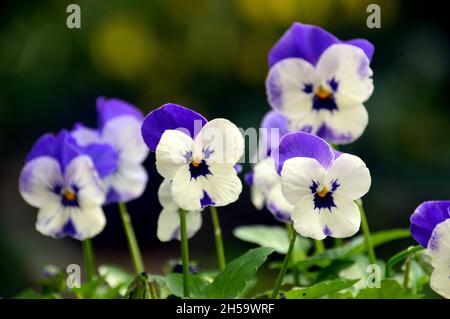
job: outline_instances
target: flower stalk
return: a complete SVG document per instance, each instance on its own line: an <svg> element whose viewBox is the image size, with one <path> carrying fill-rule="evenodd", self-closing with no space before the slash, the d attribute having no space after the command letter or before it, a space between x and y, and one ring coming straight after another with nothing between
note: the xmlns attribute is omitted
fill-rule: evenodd
<svg viewBox="0 0 450 319"><path fill-rule="evenodd" d="M291 259L292 253L294 248L297 235L296 231L291 231L290 234L290 242L287 254L286 255L279 273L273 290L270 298L273 299L277 299L281 285L282 285L285 275Z"/></svg>
<svg viewBox="0 0 450 319"><path fill-rule="evenodd" d="M82 246L87 276L87 280L88 282L92 281L93 277L94 277L96 272L95 269L95 261L93 249L92 240L89 238L82 241Z"/></svg>
<svg viewBox="0 0 450 319"><path fill-rule="evenodd" d="M182 263L183 279L183 293L185 298L189 298L190 294L189 279L189 253L187 233L186 218L186 212L184 209L180 209L180 226L181 248Z"/></svg>
<svg viewBox="0 0 450 319"><path fill-rule="evenodd" d="M224 270L226 266L226 262L223 244L222 235L220 224L218 216L217 209L215 206L210 206L210 210L213 224L215 239L217 258L220 271Z"/></svg>
<svg viewBox="0 0 450 319"><path fill-rule="evenodd" d="M365 239L366 247L369 258L370 263L372 264L376 264L376 257L375 253L372 239L367 219L363 205L362 200L358 199L356 203L359 209L361 217L361 226Z"/></svg>

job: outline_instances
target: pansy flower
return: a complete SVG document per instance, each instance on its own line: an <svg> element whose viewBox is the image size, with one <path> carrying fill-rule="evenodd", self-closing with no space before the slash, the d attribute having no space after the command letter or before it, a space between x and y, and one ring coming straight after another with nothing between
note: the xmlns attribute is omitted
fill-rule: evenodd
<svg viewBox="0 0 450 319"><path fill-rule="evenodd" d="M180 240L180 218L179 214L180 208L174 201L171 194L171 182L168 180L163 180L158 191L158 198L162 208L158 219L157 228L157 236L160 241L165 242L172 240ZM201 211L187 211L186 217L187 237L190 238L194 236L201 227L202 223L202 218Z"/></svg>
<svg viewBox="0 0 450 319"><path fill-rule="evenodd" d="M104 227L106 220L101 206L105 199L105 193L98 173L91 157L85 154L68 132L63 131L56 136L47 133L36 142L27 158L26 162L19 179L19 192L27 203L39 209L36 225L37 230L45 235L57 238L68 236L81 240L93 237L100 233ZM104 147L92 147L89 151L104 152L103 159L105 163L114 162L114 158L107 159L108 149Z"/></svg>
<svg viewBox="0 0 450 319"><path fill-rule="evenodd" d="M414 239L420 244L426 248L428 254L431 258L431 263L434 269L431 276L430 285L432 289L441 295L446 298L450 298L450 201L427 201L418 206L410 218L411 223L410 227L410 231Z"/></svg>
<svg viewBox="0 0 450 319"><path fill-rule="evenodd" d="M282 222L289 222L293 207L284 197L281 190L281 177L276 173L275 164L273 158L269 156L272 150L278 146L281 137L288 133L287 126L287 119L282 115L275 111L270 111L263 119L261 125L259 147L258 152L260 161L253 166L252 171L246 175L246 182L251 188L251 198L253 205L259 210L263 209L264 204L276 219Z"/></svg>
<svg viewBox="0 0 450 319"><path fill-rule="evenodd" d="M317 135L332 143L341 144L349 143L357 139L363 132L368 122L368 114L363 104L371 95L373 90L372 71L369 65L373 52L373 45L365 40L359 39L343 42L319 27L294 23L273 48L269 55L269 59L271 67L266 80L266 87L269 103L273 109L279 111L289 119L290 125L290 132L300 130Z"/></svg>
<svg viewBox="0 0 450 319"><path fill-rule="evenodd" d="M142 126L142 136L149 148L156 153L156 167L160 175L171 181L171 194L176 204L183 209L190 211L200 210L207 206L224 206L237 200L242 189L242 185L234 166L243 154L244 142L242 135L236 126L226 119L217 119L207 122L205 118L199 114L182 106L173 104L166 104L151 113L146 117Z"/></svg>
<svg viewBox="0 0 450 319"><path fill-rule="evenodd" d="M359 230L361 219L358 207L354 201L360 198L368 192L371 183L371 179L369 171L365 164L359 157L349 154L334 152L324 140L314 135L302 132L288 133L281 139L279 147L271 153L277 170L281 177L282 192L287 201L295 206L291 218L294 223L295 230L302 236L320 240L328 236L339 238L351 237Z"/></svg>
<svg viewBox="0 0 450 319"><path fill-rule="evenodd" d="M109 99L101 97L97 99L98 127L97 129L88 128L80 124L76 125L72 133L79 145L85 147L92 145L105 144L109 145L114 149L117 162L115 166L110 168L108 172L102 176L103 183L107 191L107 196L105 204L120 202L126 202L138 198L144 191L148 180L148 176L143 163L148 154L148 150L143 141L140 130L143 119L142 113L134 106L124 101L113 98Z"/></svg>
<svg viewBox="0 0 450 319"><path fill-rule="evenodd" d="M427 250L428 254L431 258L431 263L434 269L431 276L430 283L431 288L445 298L450 299L450 217L444 221L438 224L433 231L429 241Z"/></svg>

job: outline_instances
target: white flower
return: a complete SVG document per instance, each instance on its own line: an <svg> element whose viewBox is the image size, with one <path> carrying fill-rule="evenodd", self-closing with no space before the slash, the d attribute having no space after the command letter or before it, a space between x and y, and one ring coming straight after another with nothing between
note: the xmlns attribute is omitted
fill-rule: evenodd
<svg viewBox="0 0 450 319"><path fill-rule="evenodd" d="M40 156L27 162L21 173L19 184L20 193L26 202L39 209L36 225L37 230L45 235L57 238L68 236L81 240L93 237L100 233L105 226L106 220L101 206L105 198L104 190L101 185L100 179L89 156L82 155L74 158L67 163L65 167L54 158L47 156Z"/></svg>
<svg viewBox="0 0 450 319"><path fill-rule="evenodd" d="M333 44L323 52L315 66L301 58L288 58L280 60L270 70L266 81L266 85L269 103L276 110L280 112L290 120L290 131L300 130L317 135L332 143L341 144L349 143L361 136L368 123L368 114L363 104L373 93L372 72L369 66L370 62L363 50L355 46L346 44Z"/></svg>
<svg viewBox="0 0 450 319"><path fill-rule="evenodd" d="M160 241L165 242L175 239L180 240L180 216L179 214L180 208L173 200L171 193L171 182L168 180L164 180L161 184L158 191L159 202L163 208L158 219L157 236ZM201 211L187 211L186 215L187 238L191 238L201 228L202 220Z"/></svg>
<svg viewBox="0 0 450 319"><path fill-rule="evenodd" d="M189 135L178 130L169 129L164 131L156 148L156 167L158 171L164 178L172 181L171 188L172 197L178 206L189 211L199 210L206 206L224 206L237 200L242 189L242 185L233 166L237 163L243 153L244 145L243 137L235 125L226 119L215 119L205 124L193 140Z"/></svg>
<svg viewBox="0 0 450 319"><path fill-rule="evenodd" d="M429 256L431 257L431 263L434 269L431 276L430 285L432 289L445 298L450 299L450 217L436 226L428 243L427 251Z"/></svg>
<svg viewBox="0 0 450 319"><path fill-rule="evenodd" d="M277 169L281 176L282 193L288 202L295 206L292 216L295 230L302 236L320 240L328 236L339 238L351 237L359 230L361 219L359 210L354 201L360 198L368 192L371 182L370 173L364 162L358 157L351 154L335 153L323 139L307 133L298 132L285 135L281 140L279 148L275 150L272 155L276 161Z"/></svg>

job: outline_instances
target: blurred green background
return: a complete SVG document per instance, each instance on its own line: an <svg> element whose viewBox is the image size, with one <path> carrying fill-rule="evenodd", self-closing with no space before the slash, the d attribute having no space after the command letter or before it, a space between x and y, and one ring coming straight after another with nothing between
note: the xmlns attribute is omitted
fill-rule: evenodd
<svg viewBox="0 0 450 319"><path fill-rule="evenodd" d="M293 21L319 25L343 39L362 37L371 40L377 47L373 61L375 92L366 105L369 112L369 126L361 138L342 150L355 153L365 160L373 176L372 188L364 200L371 228L375 230L409 226L409 215L422 200L450 198L450 150L448 32L440 3L431 1L295 0L225 0L75 1L81 8L81 29L68 29L66 7L71 1L2 2L0 13L0 297L7 297L36 282L45 264L54 264L63 268L72 263L82 264L80 243L72 239L55 240L41 235L33 229L37 211L22 200L17 189L17 180L25 157L34 141L43 133L72 127L77 120L95 126L95 98L100 95L118 97L134 103L146 113L164 103L173 102L189 106L211 118L225 116L243 128L258 127L262 117L269 109L265 95L264 81L267 71L267 52ZM179 257L178 242L160 243L156 238L156 222L160 208L155 194L161 179L155 171L154 159L151 155L146 163L150 177L146 194L129 205L148 270L159 272L166 259ZM246 187L240 201L220 210L228 260L251 246L234 239L230 231L238 225L275 222L267 211L257 212L249 202L249 193ZM131 270L126 244L116 207L106 207L108 223L102 234L94 239L98 263L115 263ZM203 228L190 242L192 259L198 260L201 268L214 267L216 262L209 215L205 211ZM367 8L368 3L378 3L381 8L381 29L366 28ZM399 243L379 249L380 256L386 256L408 243Z"/></svg>

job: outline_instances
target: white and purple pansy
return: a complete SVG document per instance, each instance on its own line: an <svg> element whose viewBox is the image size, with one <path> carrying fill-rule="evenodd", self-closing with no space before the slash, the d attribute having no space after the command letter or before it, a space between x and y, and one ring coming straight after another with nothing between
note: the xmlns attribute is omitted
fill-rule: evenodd
<svg viewBox="0 0 450 319"><path fill-rule="evenodd" d="M314 135L302 132L288 133L281 139L279 147L271 153L277 170L281 177L282 192L287 201L295 207L292 213L291 218L294 223L294 229L302 236L320 240L328 236L339 238L345 238L354 235L359 229L361 220L360 213L355 201L367 193L371 184L371 179L369 171L364 162L358 156L333 151L329 145L322 139Z"/></svg>
<svg viewBox="0 0 450 319"><path fill-rule="evenodd" d="M431 276L430 285L432 289L444 297L450 300L450 201L427 201L418 206L410 218L411 223L410 227L410 231L413 237L418 243L427 248L427 252L431 259L431 264L434 269Z"/></svg>
<svg viewBox="0 0 450 319"><path fill-rule="evenodd" d="M162 208L158 219L157 228L157 236L160 241L165 242L172 240L180 240L180 208L173 199L171 193L171 182L165 178L161 184L158 191L158 198ZM186 212L186 217L187 237L190 238L194 236L201 227L202 223L202 219L201 210L196 211L190 211Z"/></svg>
<svg viewBox="0 0 450 319"><path fill-rule="evenodd" d="M109 145L113 148L117 161L116 166L111 168L108 174L102 175L103 184L107 190L107 196L105 204L121 202L126 202L138 198L144 191L148 180L148 176L143 163L148 154L148 150L142 139L141 132L141 127L143 119L142 113L134 106L120 99L99 97L97 101L98 125L97 129L88 128L78 123L71 133L75 138L79 145L87 148L92 145L103 144Z"/></svg>
<svg viewBox="0 0 450 319"><path fill-rule="evenodd" d="M368 114L363 104L373 93L372 71L369 65L373 52L373 45L365 40L359 39L343 42L319 27L295 23L274 46L269 54L270 68L266 81L266 87L269 103L273 109L279 111L289 119L290 131L303 131L317 135L332 143L339 144L344 144L352 142L361 136L368 123Z"/></svg>
<svg viewBox="0 0 450 319"><path fill-rule="evenodd" d="M203 116L183 106L172 104L166 104L153 111L146 117L142 126L142 136L149 148L156 153L156 168L163 177L171 181L171 193L176 205L188 211L195 211L207 206L224 206L237 200L242 190L242 185L234 166L243 155L244 143L242 135L237 127L227 119L217 119L207 122Z"/></svg>
<svg viewBox="0 0 450 319"><path fill-rule="evenodd" d="M82 240L96 236L103 230L106 220L101 206L105 199L105 193L93 159L85 154L68 132L63 131L56 136L47 133L36 142L27 158L26 162L19 179L19 190L21 195L27 203L39 209L36 225L36 229L43 234L56 238L67 236ZM104 152L102 159L103 164L99 163L99 167L109 162L114 165L115 158L108 158L108 149L103 146L90 148L97 153Z"/></svg>

